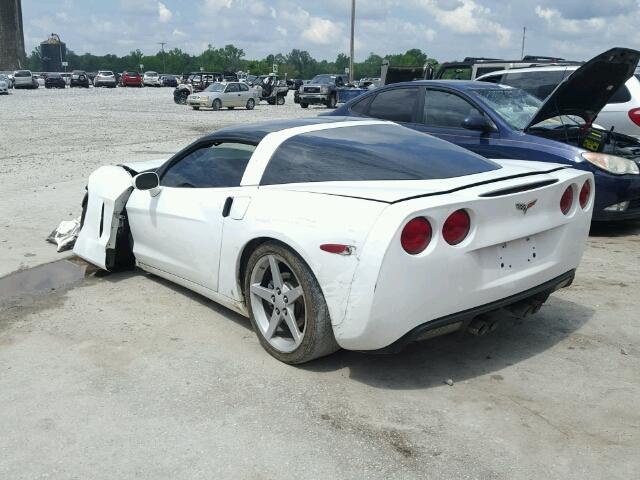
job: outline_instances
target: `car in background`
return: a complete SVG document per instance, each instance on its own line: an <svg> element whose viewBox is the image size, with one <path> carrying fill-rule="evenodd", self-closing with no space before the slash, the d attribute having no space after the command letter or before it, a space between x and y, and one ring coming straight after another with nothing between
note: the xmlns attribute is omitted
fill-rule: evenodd
<svg viewBox="0 0 640 480"><path fill-rule="evenodd" d="M144 73L143 80L144 86L151 86L160 87L161 85L160 76L157 72L153 71L148 71Z"/></svg>
<svg viewBox="0 0 640 480"><path fill-rule="evenodd" d="M8 94L9 92L10 81L8 76L3 74L0 74L0 94Z"/></svg>
<svg viewBox="0 0 640 480"><path fill-rule="evenodd" d="M600 128L593 124L598 113L616 92L632 75L640 57L640 51L615 47L587 62L544 101L522 90L508 86L486 82L451 80L430 80L392 84L361 95L330 114L369 117L394 121L414 129L451 142L491 159L518 159L565 164L594 173L596 192L593 218L597 221L635 219L640 218L640 142L633 137Z"/></svg>
<svg viewBox="0 0 640 480"><path fill-rule="evenodd" d="M174 87L174 88L178 86L178 78L174 75L162 75L160 78L161 86L164 87Z"/></svg>
<svg viewBox="0 0 640 480"><path fill-rule="evenodd" d="M141 75L137 72L126 71L122 73L121 82L123 87L143 87L143 79Z"/></svg>
<svg viewBox="0 0 640 480"><path fill-rule="evenodd" d="M245 82L221 82L211 84L202 92L192 94L187 97L187 105L191 106L194 110L198 110L203 107L215 110L219 110L224 107L231 109L238 107L243 107L248 110L252 110L258 101L259 95L257 90L249 87Z"/></svg>
<svg viewBox="0 0 640 480"><path fill-rule="evenodd" d="M116 76L115 76L114 72L110 71L102 70L104 71L98 71L93 81L94 87L104 87L115 88L117 84Z"/></svg>
<svg viewBox="0 0 640 480"><path fill-rule="evenodd" d="M70 83L70 88L76 87L80 87L89 88L90 84L90 80L88 75L85 71L79 70L75 70L71 72Z"/></svg>
<svg viewBox="0 0 640 480"><path fill-rule="evenodd" d="M513 69L489 73L478 78L479 81L483 81L508 85L524 90L542 100L546 99L563 81L569 81L569 77L581 67L574 65L550 65L524 68ZM597 116L597 124L607 129L613 128L616 132L640 138L640 82L636 76L631 76L624 85L620 86Z"/></svg>
<svg viewBox="0 0 640 480"><path fill-rule="evenodd" d="M30 70L18 70L13 73L14 81L14 88L19 89L19 88L36 89L39 87L39 83Z"/></svg>
<svg viewBox="0 0 640 480"><path fill-rule="evenodd" d="M544 64L554 64L558 63L580 65L582 62L568 61L563 58L543 56L528 55L519 60L510 60L480 57L467 57L461 62L446 62L441 64L434 76L430 76L426 79L461 80L474 80L490 72L496 71L500 71L513 68L521 68Z"/></svg>
<svg viewBox="0 0 640 480"><path fill-rule="evenodd" d="M90 175L81 229L73 253L100 268L110 270L135 266L195 291L249 318L264 350L284 363L299 364L330 354L339 349L396 352L412 341L459 331L482 335L511 313L520 317L537 311L553 292L571 284L585 248L593 205L592 174L563 166L519 161L490 161L452 144L390 122L319 117L222 128L201 138L166 160L102 166Z"/></svg>
<svg viewBox="0 0 640 480"><path fill-rule="evenodd" d="M49 89L53 88L62 89L66 88L66 83L64 79L60 73L48 73L45 78L45 85L44 83L45 88Z"/></svg>
<svg viewBox="0 0 640 480"><path fill-rule="evenodd" d="M45 76L41 74L34 74L33 76L34 78L37 82L39 87L41 86L44 87L45 85Z"/></svg>
<svg viewBox="0 0 640 480"><path fill-rule="evenodd" d="M183 75L183 80L174 90L173 95L175 104L186 104L188 96L194 93L203 91L210 85L217 82L237 82L238 80L237 75L231 72L191 72L193 73Z"/></svg>
<svg viewBox="0 0 640 480"><path fill-rule="evenodd" d="M344 86L348 81L348 76L341 74L321 74L315 76L309 83L304 85L299 88L299 93L298 97L300 106L307 109L309 105L324 105L328 108L335 108L337 104L337 89Z"/></svg>

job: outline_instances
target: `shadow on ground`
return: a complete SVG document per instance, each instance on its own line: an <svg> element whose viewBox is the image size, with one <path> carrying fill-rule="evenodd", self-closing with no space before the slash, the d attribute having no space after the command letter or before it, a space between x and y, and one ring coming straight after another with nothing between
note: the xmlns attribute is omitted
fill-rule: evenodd
<svg viewBox="0 0 640 480"><path fill-rule="evenodd" d="M608 222L593 222L590 231L590 236L595 237L619 237L640 235L640 221L632 221Z"/></svg>

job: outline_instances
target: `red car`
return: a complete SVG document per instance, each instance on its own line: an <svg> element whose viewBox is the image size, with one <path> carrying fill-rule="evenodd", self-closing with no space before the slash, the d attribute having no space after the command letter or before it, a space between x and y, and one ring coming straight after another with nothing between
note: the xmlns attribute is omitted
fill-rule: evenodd
<svg viewBox="0 0 640 480"><path fill-rule="evenodd" d="M138 87L143 87L143 80L141 75L137 72L124 72L121 78L121 82L123 87L131 86Z"/></svg>

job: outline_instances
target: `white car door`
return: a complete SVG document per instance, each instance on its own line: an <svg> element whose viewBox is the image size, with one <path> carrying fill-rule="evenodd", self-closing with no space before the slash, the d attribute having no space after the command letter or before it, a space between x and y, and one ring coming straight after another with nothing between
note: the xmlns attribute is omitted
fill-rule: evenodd
<svg viewBox="0 0 640 480"><path fill-rule="evenodd" d="M255 146L233 143L217 144L203 143L196 145L164 167L159 170L160 186L154 191L134 190L127 203L127 213L133 239L133 252L138 262L197 284L213 291L218 289L219 255L224 221L232 199L244 187L238 187Z"/></svg>
<svg viewBox="0 0 640 480"><path fill-rule="evenodd" d="M238 83L239 87L241 96L240 106L242 107L246 106L247 102L252 95L248 86L249 85L247 85L243 83Z"/></svg>
<svg viewBox="0 0 640 480"><path fill-rule="evenodd" d="M225 93L225 106L231 106L235 107L244 106L241 102L241 94L239 90L239 86L238 83L229 83L226 88Z"/></svg>

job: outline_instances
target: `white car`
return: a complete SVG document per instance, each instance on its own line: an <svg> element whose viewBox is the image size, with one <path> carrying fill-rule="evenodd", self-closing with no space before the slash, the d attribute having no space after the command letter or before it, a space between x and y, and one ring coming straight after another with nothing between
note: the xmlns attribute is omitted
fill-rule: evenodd
<svg viewBox="0 0 640 480"><path fill-rule="evenodd" d="M94 78L93 83L94 87L104 87L115 88L117 84L115 74L111 71L99 71Z"/></svg>
<svg viewBox="0 0 640 480"><path fill-rule="evenodd" d="M149 71L144 73L143 78L143 82L144 86L153 86L158 87L162 86L160 78L160 76L157 72L151 71Z"/></svg>
<svg viewBox="0 0 640 480"><path fill-rule="evenodd" d="M3 75L5 74L0 74L0 94L7 94L9 93L10 81L8 77L9 76Z"/></svg>
<svg viewBox="0 0 640 480"><path fill-rule="evenodd" d="M14 88L16 89L21 88L36 89L39 87L39 83L36 77L28 70L19 70L14 72L13 76L14 78Z"/></svg>
<svg viewBox="0 0 640 480"><path fill-rule="evenodd" d="M186 104L197 110L203 107L215 110L219 110L224 107L231 109L238 107L243 107L249 110L253 109L258 101L259 93L255 88L251 88L245 82L220 82L209 85L204 91L189 95Z"/></svg>
<svg viewBox="0 0 640 480"><path fill-rule="evenodd" d="M111 270L133 264L201 294L250 318L261 344L274 357L286 363L302 363L342 348L369 351L395 351L409 342L464 329L478 335L494 328L497 313L505 308L520 315L536 311L554 290L570 285L579 264L589 230L593 203L593 175L560 165L514 160L491 161L444 141L386 121L352 119L348 117L319 117L226 128L205 136L166 160L102 167L90 174L81 230L73 252L101 268Z"/></svg>
<svg viewBox="0 0 640 480"><path fill-rule="evenodd" d="M519 88L541 99L545 99L554 91L556 87L574 72L579 69L581 65L550 65L527 68L516 68L508 70L493 72L481 76L476 80L509 85ZM631 76L614 94L598 115L596 121L598 125L606 129L614 128L615 132L633 136L640 139L640 80L635 76Z"/></svg>

